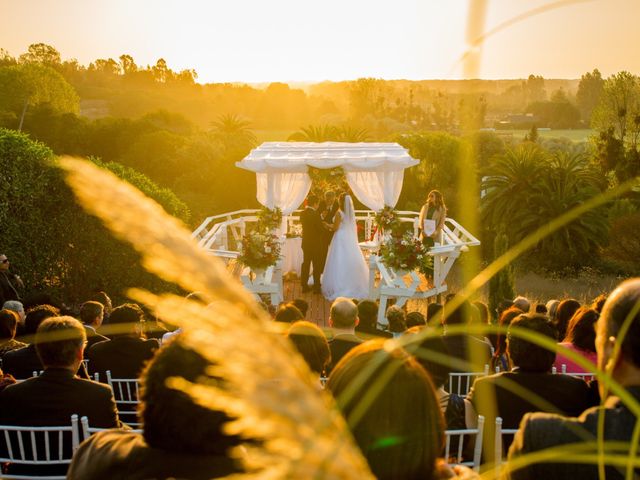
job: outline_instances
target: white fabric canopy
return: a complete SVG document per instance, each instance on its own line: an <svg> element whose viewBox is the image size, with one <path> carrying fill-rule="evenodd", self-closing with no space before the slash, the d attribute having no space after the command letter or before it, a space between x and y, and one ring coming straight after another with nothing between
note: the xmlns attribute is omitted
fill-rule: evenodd
<svg viewBox="0 0 640 480"><path fill-rule="evenodd" d="M257 199L261 204L270 208L279 207L285 214L289 214L300 205L310 190L311 180L307 173L309 167L324 169L341 167L345 171L347 181L355 196L370 209L378 211L386 205L395 207L402 189L404 169L420 163L408 154L407 150L396 143L294 142L266 142L251 151L249 155L235 165L241 168L256 172L257 178Z"/></svg>

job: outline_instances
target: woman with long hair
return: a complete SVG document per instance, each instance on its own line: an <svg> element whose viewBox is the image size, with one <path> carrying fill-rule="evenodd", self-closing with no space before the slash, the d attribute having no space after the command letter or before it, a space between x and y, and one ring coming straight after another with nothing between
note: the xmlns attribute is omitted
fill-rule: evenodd
<svg viewBox="0 0 640 480"><path fill-rule="evenodd" d="M441 192L437 190L431 190L428 195L425 204L422 206L419 217L419 226L420 238L427 247L432 247L436 242L441 244L442 232L446 217L447 209Z"/></svg>
<svg viewBox="0 0 640 480"><path fill-rule="evenodd" d="M558 373L562 372L562 365L566 365L566 372L571 373L590 373L594 371L597 360L595 345L595 325L599 317L598 312L592 308L584 307L580 307L570 319L565 338L559 345L560 346L580 354L584 358L591 361L594 365L592 369L588 371L562 354L562 350L558 351L554 364Z"/></svg>
<svg viewBox="0 0 640 480"><path fill-rule="evenodd" d="M338 297L343 297L359 299L368 298L369 294L369 269L359 246L354 208L351 196L343 193L339 201L340 208L335 215L333 228L335 232L330 245L322 279L322 294L331 301Z"/></svg>
<svg viewBox="0 0 640 480"><path fill-rule="evenodd" d="M381 340L372 340L355 347L339 362L330 375L327 386L332 393L374 475L379 479L416 479L426 480L438 478L437 461L443 452L444 430L443 419L433 384L428 374L413 357L401 348L390 348Z"/></svg>

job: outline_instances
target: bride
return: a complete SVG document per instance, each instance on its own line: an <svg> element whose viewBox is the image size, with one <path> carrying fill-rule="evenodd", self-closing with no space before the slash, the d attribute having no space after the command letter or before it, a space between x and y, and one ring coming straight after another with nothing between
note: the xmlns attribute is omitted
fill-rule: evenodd
<svg viewBox="0 0 640 480"><path fill-rule="evenodd" d="M342 194L339 203L340 208L336 214L333 227L334 233L329 249L323 275L322 286L322 294L331 301L338 297L362 299L369 297L369 270L359 246L358 241L355 214L352 200L349 195Z"/></svg>

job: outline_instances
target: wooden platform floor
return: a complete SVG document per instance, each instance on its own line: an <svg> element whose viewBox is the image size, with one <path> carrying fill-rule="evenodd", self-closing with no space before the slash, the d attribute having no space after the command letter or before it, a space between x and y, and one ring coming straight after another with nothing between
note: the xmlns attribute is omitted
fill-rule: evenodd
<svg viewBox="0 0 640 480"><path fill-rule="evenodd" d="M284 286L284 299L286 303L296 298L301 298L305 300L309 303L309 309L306 316L306 320L314 323L321 328L329 327L328 322L331 303L320 294L315 294L311 292L303 293L299 280L295 275L289 275L285 277ZM424 299L411 300L407 301L407 312L418 311L426 315L428 300ZM426 281L424 283L421 287L426 288Z"/></svg>

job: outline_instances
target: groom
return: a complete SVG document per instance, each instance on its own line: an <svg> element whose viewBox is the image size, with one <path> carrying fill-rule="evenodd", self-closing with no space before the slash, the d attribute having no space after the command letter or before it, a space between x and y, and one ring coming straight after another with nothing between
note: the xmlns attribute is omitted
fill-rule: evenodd
<svg viewBox="0 0 640 480"><path fill-rule="evenodd" d="M318 208L319 204L319 200L316 195L310 194L307 198L307 206L300 216L302 227L302 239L303 261L301 268L301 278L302 292L308 292L310 289L308 285L310 267L313 265L314 293L321 293L321 289L320 278L323 270L322 251L324 240L324 234L325 228Z"/></svg>

